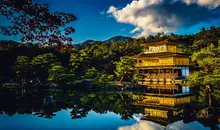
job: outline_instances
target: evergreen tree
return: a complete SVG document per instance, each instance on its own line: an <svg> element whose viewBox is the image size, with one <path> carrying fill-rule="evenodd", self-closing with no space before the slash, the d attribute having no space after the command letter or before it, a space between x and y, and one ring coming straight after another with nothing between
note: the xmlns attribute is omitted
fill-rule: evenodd
<svg viewBox="0 0 220 130"><path fill-rule="evenodd" d="M73 82L74 80L74 74L70 73L67 68L64 67L58 64L53 64L52 66L48 71L49 75L48 77L48 81L50 81L60 84L65 84L69 82Z"/></svg>
<svg viewBox="0 0 220 130"><path fill-rule="evenodd" d="M25 83L27 80L28 79L32 77L32 68L31 59L29 57L25 56L18 56L14 66L13 69L15 76L16 80L17 78L19 82L20 81L23 83Z"/></svg>
<svg viewBox="0 0 220 130"><path fill-rule="evenodd" d="M56 56L52 53L49 53L45 54L39 55L33 58L32 62L34 69L35 78L37 78L41 81L46 81L46 80L48 76L48 69L50 69L51 68L53 64L57 64L58 60Z"/></svg>
<svg viewBox="0 0 220 130"><path fill-rule="evenodd" d="M131 67L132 69L134 66L134 61L131 57L127 56L123 56L125 57L121 57L119 62L116 62L116 70L114 71L118 78L119 76L120 80L119 82L122 83L123 79L126 77L128 77L132 75Z"/></svg>
<svg viewBox="0 0 220 130"><path fill-rule="evenodd" d="M206 98L207 99L208 99L209 106L211 107L213 99L218 99L220 98L219 94L220 94L219 88L220 82L220 43L218 35L220 34L220 30L212 27L210 28L212 29L208 30L203 29L197 36L201 36L199 39L195 40L193 46L191 47L195 50L191 57L192 61L198 66L198 69L191 73L188 77L188 82L186 83L190 86L199 88L198 95L199 101L204 102Z"/></svg>

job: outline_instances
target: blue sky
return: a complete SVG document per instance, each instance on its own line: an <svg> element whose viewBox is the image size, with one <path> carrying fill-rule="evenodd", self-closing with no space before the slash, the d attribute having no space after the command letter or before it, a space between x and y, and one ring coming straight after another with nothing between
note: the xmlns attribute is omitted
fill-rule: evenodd
<svg viewBox="0 0 220 130"><path fill-rule="evenodd" d="M77 30L72 36L74 43L82 42L89 39L98 40L104 40L116 35L130 36L132 37L138 35L146 36L150 34L154 34L160 31L174 32L178 34L190 34L198 32L203 26L207 27L220 25L220 21L218 17L209 15L219 10L218 3L214 5L206 2L206 5L198 3L184 3L184 0L174 0L177 1L181 1L173 4L168 0L140 0L135 3L134 1L130 0L61 0L37 0L40 2L49 4L52 11L58 11L69 12L75 14L78 20L72 23L72 26ZM10 39L19 40L19 36L15 37L8 37L0 35L0 39ZM0 17L0 24L7 24L8 20L7 22L3 17ZM114 7L117 10L109 11L110 7ZM162 21L169 21L174 20L170 23L165 23ZM138 4L145 6L139 8ZM150 2L156 2L152 6ZM184 15L183 16L184 12L189 13ZM178 8L174 9L173 10L173 6ZM130 32L135 29L134 33ZM144 16L152 16L148 18ZM149 19L153 19L149 23ZM133 5L136 5L134 10ZM182 6L179 9L177 6ZM144 2L146 3L141 3L141 1ZM163 10L160 11L161 7Z"/></svg>
<svg viewBox="0 0 220 130"><path fill-rule="evenodd" d="M114 18L107 18L107 16L106 15L101 13L102 12L106 12L110 6L114 4L119 7L120 6L124 6L131 0L64 0L63 3L58 2L61 0L54 0L53 4L50 1L52 0L47 0L48 3L50 3L51 7L55 10L63 11L67 12L71 12L75 14L78 20L74 22L73 21L73 26L76 30L76 31L73 35L72 33L73 38L76 43L84 41L89 39L98 40L104 40L116 35L123 35L130 36L129 32L124 30L124 29L128 28L132 28L132 26L131 25L121 24L117 23Z"/></svg>

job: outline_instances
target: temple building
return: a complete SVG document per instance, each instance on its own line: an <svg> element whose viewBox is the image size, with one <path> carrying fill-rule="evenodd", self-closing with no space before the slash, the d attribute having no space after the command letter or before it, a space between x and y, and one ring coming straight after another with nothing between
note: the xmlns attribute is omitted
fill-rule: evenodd
<svg viewBox="0 0 220 130"><path fill-rule="evenodd" d="M140 75L142 75L138 82L139 85L146 87L145 95L134 95L134 98L141 99L139 103L143 105L145 103L158 105L169 106L173 107L185 104L190 103L190 97L189 93L190 93L189 87L183 85L186 80L186 78L189 74L189 69L190 63L188 54L184 54L177 46L185 43L180 42L176 42L169 40L166 40L158 42L140 44L143 48L143 52L133 57L136 62L136 66L133 69Z"/></svg>
<svg viewBox="0 0 220 130"><path fill-rule="evenodd" d="M187 79L184 77L189 75L189 55L183 53L178 49L178 45L184 44L182 43L174 42L167 40L164 41L149 43L142 44L143 48L143 52L138 55L133 57L135 59L136 63L136 67L134 68L138 73L143 75L143 79L139 79L141 80L137 84L144 85L149 89L154 89L158 90L159 94L162 91L171 90L173 94L176 93L189 92L189 90L187 87L183 87L181 86L184 82Z"/></svg>

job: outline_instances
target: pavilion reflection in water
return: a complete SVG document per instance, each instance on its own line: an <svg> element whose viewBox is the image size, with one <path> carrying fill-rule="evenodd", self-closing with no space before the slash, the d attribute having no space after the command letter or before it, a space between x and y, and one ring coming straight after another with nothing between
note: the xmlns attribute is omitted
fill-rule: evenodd
<svg viewBox="0 0 220 130"><path fill-rule="evenodd" d="M138 82L138 84L145 87L145 93L138 94L134 94L132 98L136 99L135 105L144 107L144 115L142 119L150 120L154 122L157 122L166 126L170 121L173 122L170 118L177 120L179 119L183 110L183 106L190 103L190 92L189 87L182 85L186 82L186 78L189 74L189 68L190 64L189 59L189 55L183 53L178 47L179 45L183 45L183 43L169 40L163 40L165 41L149 43L142 44L143 48L143 52L133 57L136 62L135 68L133 68L138 74L142 75Z"/></svg>

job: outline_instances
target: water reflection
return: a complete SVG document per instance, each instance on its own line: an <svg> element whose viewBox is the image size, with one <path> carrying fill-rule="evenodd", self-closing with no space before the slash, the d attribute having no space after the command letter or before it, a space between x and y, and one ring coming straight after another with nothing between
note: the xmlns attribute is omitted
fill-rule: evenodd
<svg viewBox="0 0 220 130"><path fill-rule="evenodd" d="M91 110L96 112L102 114L109 112L113 112L120 115L122 120L127 120L131 118L134 113L139 111L132 104L133 100L129 97L127 93L117 93L113 92L109 93L100 92L92 93L80 93L68 91L66 92L62 91L58 92L44 91L43 93L38 92L34 92L22 94L16 94L8 92L0 95L0 101L1 103L0 108L0 112L11 116L15 114L32 114L44 118L48 118L50 119L56 116L56 112L58 112L64 109L70 109L70 114L72 119L76 119L86 117Z"/></svg>
<svg viewBox="0 0 220 130"><path fill-rule="evenodd" d="M188 123L184 123L182 119L181 121L178 121L171 124L167 126L166 125L166 130L209 130L210 128L205 127L201 124L199 122L195 121Z"/></svg>
<svg viewBox="0 0 220 130"><path fill-rule="evenodd" d="M11 125L16 125L16 120L23 121L19 119L30 120L30 116L34 123L35 122L41 122L48 123L49 121L55 123L59 118L59 123L66 123L67 119L69 123L65 125L70 125L71 127L72 123L76 123L76 126L80 126L79 130L89 128L85 126L85 121L89 120L88 125L94 125L92 126L101 129L107 129L102 124L108 124L108 128L111 130L161 130L165 128L168 130L189 130L200 129L204 130L209 129L218 129L217 123L212 121L211 122L198 120L190 120L184 119L181 113L184 113L182 108L169 108L149 106L138 106L133 104L137 101L132 98L132 94L128 92L100 92L80 93L73 91L54 91L48 90L50 91L27 91L21 94L15 93L8 91L3 92L0 96L0 119L2 118L11 119L11 122L4 119L4 123L0 123L0 128L7 128ZM105 120L102 120L103 116L106 116ZM163 114L157 114L158 112ZM133 116L139 114L139 116ZM24 124L25 126L28 124ZM46 119L48 120L41 120Z"/></svg>
<svg viewBox="0 0 220 130"><path fill-rule="evenodd" d="M159 124L153 123L155 122L147 121L139 121L141 122L136 122L138 123L131 125L133 126L124 126L117 129L119 130L164 130L164 128Z"/></svg>
<svg viewBox="0 0 220 130"><path fill-rule="evenodd" d="M165 127L159 124L153 123L155 122L147 121L141 121L139 122L138 122L130 126L123 126L118 129L119 130L165 130L163 129L170 130L209 130L211 129L203 126L203 125L196 121L188 123L186 124L182 122L184 121L178 121L169 125ZM216 130L220 130L219 129L216 125Z"/></svg>

